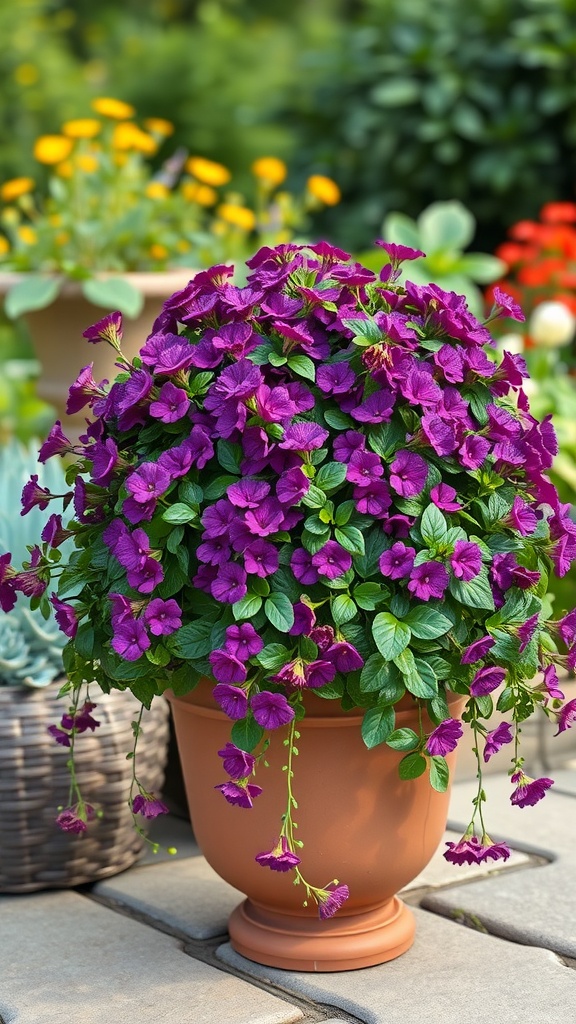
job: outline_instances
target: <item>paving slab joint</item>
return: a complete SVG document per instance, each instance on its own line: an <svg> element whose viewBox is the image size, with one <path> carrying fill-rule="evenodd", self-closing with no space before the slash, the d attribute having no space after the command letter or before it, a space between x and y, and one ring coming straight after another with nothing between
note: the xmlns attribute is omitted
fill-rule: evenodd
<svg viewBox="0 0 576 1024"><path fill-rule="evenodd" d="M571 969L576 969L576 959L574 958L563 955L558 955L558 960L565 966Z"/></svg>

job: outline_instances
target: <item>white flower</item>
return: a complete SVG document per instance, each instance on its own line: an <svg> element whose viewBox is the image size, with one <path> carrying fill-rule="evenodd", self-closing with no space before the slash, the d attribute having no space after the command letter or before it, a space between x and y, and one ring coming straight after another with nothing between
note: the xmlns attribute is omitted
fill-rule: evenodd
<svg viewBox="0 0 576 1024"><path fill-rule="evenodd" d="M537 345L552 348L561 347L569 343L573 338L576 325L576 319L568 307L561 302L555 301L542 302L536 307L530 318L528 327L530 336Z"/></svg>

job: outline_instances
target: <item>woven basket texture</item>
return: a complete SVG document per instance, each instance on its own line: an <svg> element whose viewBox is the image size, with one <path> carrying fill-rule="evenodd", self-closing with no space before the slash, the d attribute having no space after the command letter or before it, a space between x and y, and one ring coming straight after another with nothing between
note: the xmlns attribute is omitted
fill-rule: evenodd
<svg viewBox="0 0 576 1024"><path fill-rule="evenodd" d="M76 886L118 873L132 865L142 851L143 841L134 829L128 802L133 761L125 759L134 742L131 725L141 706L129 691L106 694L91 686L90 697L98 706L92 715L102 724L95 731L78 734L75 744L76 771L84 800L102 812L81 835L62 832L55 823L58 808L69 804L68 750L55 742L46 729L48 725L59 722L70 701L57 696L59 687L58 682L44 689L0 688L0 893L23 893L40 889ZM137 774L145 789L159 795L163 783L168 739L168 705L159 697L144 714L137 755Z"/></svg>

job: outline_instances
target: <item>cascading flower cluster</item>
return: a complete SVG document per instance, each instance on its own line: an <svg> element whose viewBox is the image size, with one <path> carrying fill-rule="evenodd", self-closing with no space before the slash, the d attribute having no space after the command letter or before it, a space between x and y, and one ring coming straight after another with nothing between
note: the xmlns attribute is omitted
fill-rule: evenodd
<svg viewBox="0 0 576 1024"><path fill-rule="evenodd" d="M576 718L576 701L564 702L556 669L576 665L576 611L550 621L544 600L550 571L564 576L576 554L576 527L547 476L557 447L552 424L533 418L523 386L527 371L521 355L497 355L487 325L475 320L458 294L401 281L401 264L422 254L406 247L379 241L385 265L378 276L332 245L263 247L250 261L246 286L234 285L232 267L218 266L199 275L166 303L138 357L130 365L121 354L122 317L115 312L84 332L89 343L108 342L117 350L120 373L112 384L95 381L87 365L70 389L68 411L92 410L85 434L75 445L57 423L40 451L40 460L74 454L63 512L53 514L24 571L2 564L2 604L8 607L17 588L43 608L50 600L69 639L64 658L76 706L86 680L130 688L145 705L166 688L183 695L207 674L214 679L213 697L231 722L231 739L220 752L224 779L217 788L227 801L249 810L261 792L258 768L269 742L287 747L287 799L273 849L253 852L259 865L294 875L327 918L349 895L346 885L313 886L299 873L303 843L295 837L293 778L299 728L309 691L364 711L362 735L367 748L384 742L396 751L405 780L429 773L431 785L442 792L449 783L445 755L456 748L463 726L450 715L446 688L466 696L465 718L474 730L479 762L479 791L469 829L445 854L454 863L507 858L508 848L490 841L482 820L482 764L505 744L512 744L512 802L522 807L540 800L552 781L525 776L518 744L519 725L539 707L564 731ZM406 696L423 709L420 732L395 728L395 706ZM497 288L491 317L523 317L515 303ZM23 511L54 499L33 480L24 488ZM71 535L78 549L62 567L58 545ZM496 709L504 718L494 729L488 725ZM152 794L139 794L153 808ZM57 594L48 587L59 576Z"/></svg>

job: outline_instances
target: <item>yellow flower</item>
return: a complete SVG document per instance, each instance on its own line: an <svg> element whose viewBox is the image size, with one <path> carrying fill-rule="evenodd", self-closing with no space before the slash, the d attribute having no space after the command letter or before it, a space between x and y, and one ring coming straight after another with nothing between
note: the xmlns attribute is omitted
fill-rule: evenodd
<svg viewBox="0 0 576 1024"><path fill-rule="evenodd" d="M125 151L134 150L149 155L154 154L158 148L155 140L149 135L141 130L138 126L131 122L126 122L122 121L115 126L113 134L112 143L116 149Z"/></svg>
<svg viewBox="0 0 576 1024"><path fill-rule="evenodd" d="M19 177L5 182L0 188L0 196L4 202L10 202L30 192L34 187L34 183L33 179L26 177Z"/></svg>
<svg viewBox="0 0 576 1024"><path fill-rule="evenodd" d="M9 252L10 247L8 241L5 237L0 235L0 256L2 256Z"/></svg>
<svg viewBox="0 0 576 1024"><path fill-rule="evenodd" d="M185 253L189 251L191 247L188 241L184 239L180 239L176 244L176 250L180 253Z"/></svg>
<svg viewBox="0 0 576 1024"><path fill-rule="evenodd" d="M183 194L186 199L199 205L205 207L213 206L218 200L218 194L210 185L202 185L192 182L185 182L182 187Z"/></svg>
<svg viewBox="0 0 576 1024"><path fill-rule="evenodd" d="M92 173L96 172L99 166L99 162L97 158L90 154L80 153L75 156L75 165L81 170L86 173Z"/></svg>
<svg viewBox="0 0 576 1024"><path fill-rule="evenodd" d="M145 193L148 198L160 200L166 199L170 194L170 190L162 182L156 181L152 181L146 186Z"/></svg>
<svg viewBox="0 0 576 1024"><path fill-rule="evenodd" d="M30 86L35 84L39 78L39 72L37 67L30 63L22 63L16 67L14 74L14 78L18 85L25 86Z"/></svg>
<svg viewBox="0 0 576 1024"><path fill-rule="evenodd" d="M33 228L28 225L23 225L18 228L18 236L23 243L27 245L35 245L37 242L37 235Z"/></svg>
<svg viewBox="0 0 576 1024"><path fill-rule="evenodd" d="M131 117L135 116L135 109L129 104L123 101L113 98L101 97L93 100L91 104L92 108L100 115L121 121Z"/></svg>
<svg viewBox="0 0 576 1024"><path fill-rule="evenodd" d="M285 163L281 160L275 157L261 157L252 164L252 170L255 176L263 181L266 186L276 186L282 183L285 179L287 175L287 168Z"/></svg>
<svg viewBox="0 0 576 1024"><path fill-rule="evenodd" d="M147 119L143 123L146 131L166 137L174 133L174 127L172 123L165 119L152 117Z"/></svg>
<svg viewBox="0 0 576 1024"><path fill-rule="evenodd" d="M200 157L190 157L186 164L186 170L202 183L213 186L218 186L223 185L229 182L231 178L231 173L227 168L216 162Z"/></svg>
<svg viewBox="0 0 576 1024"><path fill-rule="evenodd" d="M329 206L336 205L340 202L341 194L339 187L333 180L328 177L321 175L312 175L307 182L307 187L310 194L324 204Z"/></svg>
<svg viewBox="0 0 576 1024"><path fill-rule="evenodd" d="M61 163L55 168L56 173L61 177L68 179L72 177L73 171L73 166L71 160L66 160Z"/></svg>
<svg viewBox="0 0 576 1024"><path fill-rule="evenodd" d="M159 261L167 259L169 252L165 246L155 243L150 246L149 253L152 258Z"/></svg>
<svg viewBox="0 0 576 1024"><path fill-rule="evenodd" d="M55 241L58 245L63 246L67 244L70 240L70 235L67 231L63 231L57 233L55 237Z"/></svg>
<svg viewBox="0 0 576 1024"><path fill-rule="evenodd" d="M226 222L247 231L252 231L256 224L256 218L254 212L248 208L229 203L220 205L217 209L217 214Z"/></svg>
<svg viewBox="0 0 576 1024"><path fill-rule="evenodd" d="M45 135L40 137L36 140L33 151L35 159L44 164L51 165L58 164L67 159L70 154L73 145L72 140L61 135Z"/></svg>
<svg viewBox="0 0 576 1024"><path fill-rule="evenodd" d="M91 118L79 118L65 122L62 126L62 133L66 136L73 139L90 139L95 137L101 130L101 124L98 120Z"/></svg>

